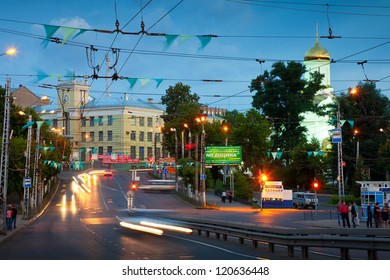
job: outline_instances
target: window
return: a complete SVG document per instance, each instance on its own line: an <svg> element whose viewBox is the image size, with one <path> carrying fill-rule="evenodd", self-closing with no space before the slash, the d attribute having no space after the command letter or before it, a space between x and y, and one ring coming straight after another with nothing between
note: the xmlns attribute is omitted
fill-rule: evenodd
<svg viewBox="0 0 390 280"><path fill-rule="evenodd" d="M143 117L139 117L139 126L145 126L145 118Z"/></svg>
<svg viewBox="0 0 390 280"><path fill-rule="evenodd" d="M112 151L112 146L107 146L107 153L110 153L111 155Z"/></svg>
<svg viewBox="0 0 390 280"><path fill-rule="evenodd" d="M111 115L108 116L108 121L107 125L113 125L113 116Z"/></svg>
<svg viewBox="0 0 390 280"><path fill-rule="evenodd" d="M103 141L103 131L99 131L98 134L99 141Z"/></svg>
<svg viewBox="0 0 390 280"><path fill-rule="evenodd" d="M84 127L86 126L86 119L87 118L83 117L81 119L81 126Z"/></svg>
<svg viewBox="0 0 390 280"><path fill-rule="evenodd" d="M113 140L112 137L112 131L107 131L107 139L108 141L112 141Z"/></svg>
<svg viewBox="0 0 390 280"><path fill-rule="evenodd" d="M94 126L95 122L95 118L94 117L90 117L90 126Z"/></svg>
<svg viewBox="0 0 390 280"><path fill-rule="evenodd" d="M130 119L130 125L135 126L136 124L136 118L133 116L131 116Z"/></svg>
<svg viewBox="0 0 390 280"><path fill-rule="evenodd" d="M139 135L139 141L144 141L144 133L142 130Z"/></svg>
<svg viewBox="0 0 390 280"><path fill-rule="evenodd" d="M136 138L136 131L131 131L130 140L134 140L135 142Z"/></svg>
<svg viewBox="0 0 390 280"><path fill-rule="evenodd" d="M101 146L102 147L98 147L98 153L99 155L103 155L103 147Z"/></svg>
<svg viewBox="0 0 390 280"><path fill-rule="evenodd" d="M139 158L140 160L144 160L145 158L144 151L144 147L139 147Z"/></svg>
<svg viewBox="0 0 390 280"><path fill-rule="evenodd" d="M135 159L137 155L136 154L136 146L131 146L130 149L130 155L132 159Z"/></svg>
<svg viewBox="0 0 390 280"><path fill-rule="evenodd" d="M147 147L147 152L148 158L153 158L154 157L153 152L153 148L151 147Z"/></svg>
<svg viewBox="0 0 390 280"><path fill-rule="evenodd" d="M147 126L149 127L153 127L153 118L152 117L148 117L147 120Z"/></svg>
<svg viewBox="0 0 390 280"><path fill-rule="evenodd" d="M147 141L149 142L153 142L153 133L152 132L148 132L147 135Z"/></svg>
<svg viewBox="0 0 390 280"><path fill-rule="evenodd" d="M155 139L156 143L162 142L161 141L161 134L159 133L155 133Z"/></svg>
<svg viewBox="0 0 390 280"><path fill-rule="evenodd" d="M98 119L98 124L99 126L103 126L103 116L99 116Z"/></svg>
<svg viewBox="0 0 390 280"><path fill-rule="evenodd" d="M86 142L86 132L82 132L81 135L81 140L82 142Z"/></svg>
<svg viewBox="0 0 390 280"><path fill-rule="evenodd" d="M156 157L157 159L161 158L161 149L160 148L156 148Z"/></svg>
<svg viewBox="0 0 390 280"><path fill-rule="evenodd" d="M90 132L90 141L92 142L96 141L94 140L95 136L94 132Z"/></svg>

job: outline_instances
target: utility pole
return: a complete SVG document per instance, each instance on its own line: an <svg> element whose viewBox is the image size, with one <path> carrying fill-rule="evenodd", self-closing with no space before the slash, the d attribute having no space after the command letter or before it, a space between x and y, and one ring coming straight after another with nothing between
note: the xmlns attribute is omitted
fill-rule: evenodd
<svg viewBox="0 0 390 280"><path fill-rule="evenodd" d="M7 77L6 82L6 88L4 108L3 132L2 137L2 148L1 152L0 173L0 229L1 233L6 234L7 232L6 218L7 204L7 198L8 176L9 152L9 147L10 125L10 87L11 81L10 77Z"/></svg>
<svg viewBox="0 0 390 280"><path fill-rule="evenodd" d="M37 208L36 208L38 204L37 202L38 198L39 178L39 160L40 156L39 152L40 138L40 128L43 123L43 121L37 121L36 142L35 154L34 161L34 173L33 184L34 190L32 202L32 209L37 210Z"/></svg>
<svg viewBox="0 0 390 280"><path fill-rule="evenodd" d="M343 170L343 166L342 147L342 138L341 136L341 141L337 143L338 157L338 195L339 199L344 199L345 196L344 191L344 185ZM339 129L341 134L340 117L340 105L338 101L337 120L337 129Z"/></svg>
<svg viewBox="0 0 390 280"><path fill-rule="evenodd" d="M25 173L24 178L30 178L30 173L31 153L32 133L32 125L29 125L28 130L27 143L26 154L25 169ZM24 185L24 196L23 194L24 202L24 212L23 210L24 215L24 219L29 219L30 217L29 208L30 210L30 187L26 187L26 185ZM32 117L33 116L29 115L28 122L31 123L32 121Z"/></svg>
<svg viewBox="0 0 390 280"><path fill-rule="evenodd" d="M195 183L195 198L197 202L199 199L199 178L198 165L199 167L198 152L199 140L198 133L196 133L195 136L195 178L194 179Z"/></svg>

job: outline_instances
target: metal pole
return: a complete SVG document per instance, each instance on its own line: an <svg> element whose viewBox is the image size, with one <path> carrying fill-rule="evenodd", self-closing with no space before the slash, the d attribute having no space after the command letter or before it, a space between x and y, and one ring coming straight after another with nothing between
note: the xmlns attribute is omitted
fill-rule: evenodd
<svg viewBox="0 0 390 280"><path fill-rule="evenodd" d="M199 199L199 181L198 168L199 164L198 157L198 152L199 140L198 133L196 133L195 136L195 179L194 177L195 185L195 198L197 202Z"/></svg>
<svg viewBox="0 0 390 280"><path fill-rule="evenodd" d="M184 140L184 130L182 130L181 133L181 137L182 151L182 158L186 157L185 156L184 153L185 149Z"/></svg>
<svg viewBox="0 0 390 280"><path fill-rule="evenodd" d="M34 159L34 173L33 184L34 190L32 202L32 209L37 210L36 208L38 204L37 202L38 198L39 178L39 161L40 153L39 155L40 135L40 128L43 123L43 121L37 121L36 144Z"/></svg>
<svg viewBox="0 0 390 280"><path fill-rule="evenodd" d="M32 129L32 125L29 125L28 130L27 142L26 153L25 170L25 174L24 178L30 178L30 174L31 156ZM24 214L24 219L29 219L30 217L30 212L29 214L30 206L30 187L28 187L24 186ZM32 115L29 115L28 122L31 123L32 121Z"/></svg>
<svg viewBox="0 0 390 280"><path fill-rule="evenodd" d="M343 168L342 148L342 139L341 142L337 143L338 155L338 179L337 177L338 183L338 194L339 200L342 199L344 199L344 187ZM338 102L337 119L337 128L340 129L340 105Z"/></svg>
<svg viewBox="0 0 390 280"><path fill-rule="evenodd" d="M188 139L189 144L188 157L190 160L191 158L191 147L192 141L191 136L191 132L190 128L188 128L189 130L189 135L188 133L189 141Z"/></svg>
<svg viewBox="0 0 390 280"><path fill-rule="evenodd" d="M9 150L10 121L10 87L11 81L10 77L7 77L6 82L6 89L4 107L3 131L2 140L1 160L0 167L0 205L1 205L0 209L1 213L0 218L0 229L5 235L7 232L6 218L7 204L7 199L8 177Z"/></svg>
<svg viewBox="0 0 390 280"><path fill-rule="evenodd" d="M177 133L176 129L174 130L175 134L175 187L177 193L178 191L178 175L177 173L178 169L177 171L178 159L178 140Z"/></svg>
<svg viewBox="0 0 390 280"><path fill-rule="evenodd" d="M205 142L205 134L204 125L202 122L201 146L201 178L202 194L203 206L206 207L206 187L205 180L206 182L205 173L205 160L204 156Z"/></svg>

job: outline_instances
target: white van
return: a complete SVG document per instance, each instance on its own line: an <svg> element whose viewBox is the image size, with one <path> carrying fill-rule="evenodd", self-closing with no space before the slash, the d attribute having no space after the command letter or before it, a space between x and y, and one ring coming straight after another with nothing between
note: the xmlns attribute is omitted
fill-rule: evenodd
<svg viewBox="0 0 390 280"><path fill-rule="evenodd" d="M312 207L314 210L318 205L318 200L316 196L316 194L308 192L294 192L293 195L293 207L296 208L300 207L303 208L307 209L308 207Z"/></svg>

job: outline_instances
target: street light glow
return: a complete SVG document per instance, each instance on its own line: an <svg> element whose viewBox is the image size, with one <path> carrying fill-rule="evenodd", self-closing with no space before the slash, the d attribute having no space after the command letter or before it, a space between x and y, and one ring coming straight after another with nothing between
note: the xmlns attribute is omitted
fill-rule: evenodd
<svg viewBox="0 0 390 280"><path fill-rule="evenodd" d="M16 54L16 49L12 47L13 48L8 48L4 53L0 54L0 56L6 55L10 55L11 56Z"/></svg>

